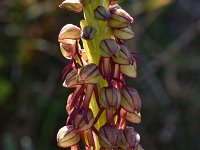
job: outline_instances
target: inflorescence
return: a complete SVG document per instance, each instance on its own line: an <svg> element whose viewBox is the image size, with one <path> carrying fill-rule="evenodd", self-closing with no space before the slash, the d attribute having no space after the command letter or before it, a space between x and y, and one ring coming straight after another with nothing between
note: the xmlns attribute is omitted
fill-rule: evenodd
<svg viewBox="0 0 200 150"><path fill-rule="evenodd" d="M62 8L75 12L79 12L83 11L84 15L84 20L81 20L81 29L77 26L70 24L65 25L61 30L58 38L62 55L66 58L70 60L70 62L63 70L62 77L63 81L63 86L67 88L73 88L74 92L68 96L66 108L68 115L65 126L58 131L57 138L58 146L64 148L71 147L71 149L76 150L80 149L79 144L81 140L85 147L85 149L92 150L103 150L107 149L120 150L142 150L140 143L140 137L133 127L127 125L129 122L137 124L141 122L141 117L140 113L141 107L141 101L137 90L126 85L123 75L134 78L136 77L136 53L131 52L129 48L124 45L124 41L133 38L134 34L130 26L133 21L132 17L117 4L123 1L121 0L64 0L59 6ZM80 46L80 40L84 43Z"/></svg>

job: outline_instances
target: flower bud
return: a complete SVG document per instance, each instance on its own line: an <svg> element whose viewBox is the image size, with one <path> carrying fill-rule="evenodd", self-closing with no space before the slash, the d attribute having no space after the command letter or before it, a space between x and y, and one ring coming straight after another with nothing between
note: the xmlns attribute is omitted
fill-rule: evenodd
<svg viewBox="0 0 200 150"><path fill-rule="evenodd" d="M135 148L138 144L140 142L138 142L140 138L138 138L139 133L138 135L137 132L136 133L133 127L126 126L124 130L120 130L122 131L122 139L120 143L120 148L124 149L122 150L132 149L130 148Z"/></svg>
<svg viewBox="0 0 200 150"><path fill-rule="evenodd" d="M129 77L135 78L137 75L136 68L136 64L135 61L133 65L120 65L120 70L121 72Z"/></svg>
<svg viewBox="0 0 200 150"><path fill-rule="evenodd" d="M94 15L97 19L104 20L108 21L111 17L111 13L103 6L98 6L94 11Z"/></svg>
<svg viewBox="0 0 200 150"><path fill-rule="evenodd" d="M124 46L125 45L120 45L120 51L118 56L116 57L117 56L112 56L113 61L118 64L123 65L129 65L133 63L135 61L128 47Z"/></svg>
<svg viewBox="0 0 200 150"><path fill-rule="evenodd" d="M139 124L141 121L141 114L136 112L136 111L133 113L131 113L127 112L126 117L127 121L129 121L133 123Z"/></svg>
<svg viewBox="0 0 200 150"><path fill-rule="evenodd" d="M78 143L80 139L80 134L79 136L78 130L77 130L71 125L67 125L69 126L65 126L60 129L57 134L57 143L59 147L65 148L70 147Z"/></svg>
<svg viewBox="0 0 200 150"><path fill-rule="evenodd" d="M109 124L107 124L103 126L99 129L99 137L98 135L100 144L103 148L110 149L114 149L118 148L121 140L121 135L119 131L119 129L115 128L117 127Z"/></svg>
<svg viewBox="0 0 200 150"><path fill-rule="evenodd" d="M59 6L61 8L71 11L77 12L81 12L83 8L82 3L81 4L80 0L66 0L62 2Z"/></svg>
<svg viewBox="0 0 200 150"><path fill-rule="evenodd" d="M89 123L87 124L85 121L83 113L81 112L75 117L74 124L76 128L78 128L79 131L84 131L89 129L93 125L95 118L94 118L92 110L89 108L88 107L86 114L87 119Z"/></svg>
<svg viewBox="0 0 200 150"><path fill-rule="evenodd" d="M100 45L101 51L101 56L106 57L111 57L113 55L118 56L119 50L120 52L120 46L114 41L116 40L110 39L105 39L101 41L99 47Z"/></svg>
<svg viewBox="0 0 200 150"><path fill-rule="evenodd" d="M121 95L119 91L116 88L112 87L103 87L100 92L100 102L101 106L102 106L106 109L114 108L115 110L119 108L121 99Z"/></svg>
<svg viewBox="0 0 200 150"><path fill-rule="evenodd" d="M112 15L111 20L109 20L109 25L114 28L121 28L129 26L133 21L133 19L127 12L122 9L112 9L110 10Z"/></svg>
<svg viewBox="0 0 200 150"><path fill-rule="evenodd" d="M78 80L79 82L83 82L87 84L95 84L99 82L100 74L99 70L95 64L91 64L87 65L83 67L79 70L78 76Z"/></svg>
<svg viewBox="0 0 200 150"><path fill-rule="evenodd" d="M82 33L81 37L84 39L89 40L93 39L97 31L94 27L90 26L85 26Z"/></svg>
<svg viewBox="0 0 200 150"><path fill-rule="evenodd" d="M124 87L122 90L121 94L122 96L121 101L121 105L126 111L134 113L135 111L140 112L141 106L141 100L139 95L136 89L129 87Z"/></svg>
<svg viewBox="0 0 200 150"><path fill-rule="evenodd" d="M82 84L82 82L79 82L77 79L77 71L73 70L66 76L66 77L63 83L63 86L67 88L76 87L78 85Z"/></svg>
<svg viewBox="0 0 200 150"><path fill-rule="evenodd" d="M121 28L115 28L113 31L114 36L118 38L119 39L126 40L130 39L134 37L134 33L131 28L130 25L129 27Z"/></svg>
<svg viewBox="0 0 200 150"><path fill-rule="evenodd" d="M64 26L61 30L58 37L58 41L62 43L62 41L67 40L65 39L70 39L75 40L79 39L81 34L81 29L78 27L72 24L68 24Z"/></svg>
<svg viewBox="0 0 200 150"><path fill-rule="evenodd" d="M112 5L120 3L124 1L125 0L110 0L110 4Z"/></svg>
<svg viewBox="0 0 200 150"><path fill-rule="evenodd" d="M74 45L68 44L66 44L60 43L60 49L63 56L68 59L72 59L75 54L76 48L75 43Z"/></svg>

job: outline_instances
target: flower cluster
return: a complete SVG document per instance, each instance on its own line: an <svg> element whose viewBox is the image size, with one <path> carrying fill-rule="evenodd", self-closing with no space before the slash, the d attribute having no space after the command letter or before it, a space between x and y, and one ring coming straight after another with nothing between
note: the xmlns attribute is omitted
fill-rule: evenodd
<svg viewBox="0 0 200 150"><path fill-rule="evenodd" d="M81 139L87 150L98 149L105 150L103 149L142 150L140 143L140 137L133 127L127 126L129 122L137 124L141 122L141 117L140 113L141 107L141 101L137 90L126 85L123 75L134 78L136 77L136 54L131 52L129 48L125 46L124 41L133 38L134 34L130 26L133 21L132 17L117 4L123 1L121 0L66 0L59 5L59 6L70 11L79 12L83 11L85 20L81 20L81 28L71 24L65 25L61 30L58 38L62 55L71 62L64 68L62 77L63 81L63 86L67 88L74 88L74 92L70 94L67 101L66 110L68 114L66 125L59 130L57 136L57 140L58 146L65 148L70 147L73 149L80 149L79 142ZM83 45L80 45L80 40L82 41Z"/></svg>

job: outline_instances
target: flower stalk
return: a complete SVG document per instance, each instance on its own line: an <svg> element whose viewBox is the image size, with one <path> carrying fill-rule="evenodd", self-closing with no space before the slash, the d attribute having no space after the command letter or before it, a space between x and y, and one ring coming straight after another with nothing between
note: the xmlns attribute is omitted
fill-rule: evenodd
<svg viewBox="0 0 200 150"><path fill-rule="evenodd" d="M134 33L130 26L134 19L124 10L117 4L124 0L64 0L59 6L64 9L78 13L83 11L84 19L80 21L80 27L70 24L65 25L61 30L58 38L62 55L67 59L70 59L70 63L64 68L62 77L63 81L63 86L67 88L74 88L74 92L69 95L66 107L68 117L65 126L58 131L57 138L58 146L65 148L69 147L73 150L80 149L79 143L81 139L84 144L86 149L91 150L105 150L103 149L114 150L120 149L129 150L142 150L139 135L132 127L127 126L129 122L136 123L140 123L141 119L140 111L141 109L141 101L138 92L133 88L127 86L123 77L125 75L134 78L136 77L136 54L131 52L124 44L124 40L128 40L134 37ZM126 138L132 138L133 141L130 140ZM79 44L81 39L82 45Z"/></svg>

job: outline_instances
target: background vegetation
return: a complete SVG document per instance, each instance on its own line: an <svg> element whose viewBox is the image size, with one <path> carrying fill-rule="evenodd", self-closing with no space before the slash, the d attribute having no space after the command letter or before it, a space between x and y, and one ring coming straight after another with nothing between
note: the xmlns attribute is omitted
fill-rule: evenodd
<svg viewBox="0 0 200 150"><path fill-rule="evenodd" d="M140 134L142 139L142 144L145 150L195 150L200 149L200 57L200 0L126 0L121 6L126 10L135 18L135 22L132 27L135 32L135 39L126 42L129 47L137 50L139 55L138 64L138 77L134 80L127 78L129 84L139 90L143 102L142 115L142 124L134 126ZM76 14L57 8L61 0L1 0L0 3L0 150L60 150L56 145L56 134L59 128L63 126L67 117L65 110L66 99L71 90L62 88L61 74L62 68L69 62L61 56L57 40L57 37L60 30L65 24L70 23L79 25L79 20L84 17L80 14Z"/></svg>

